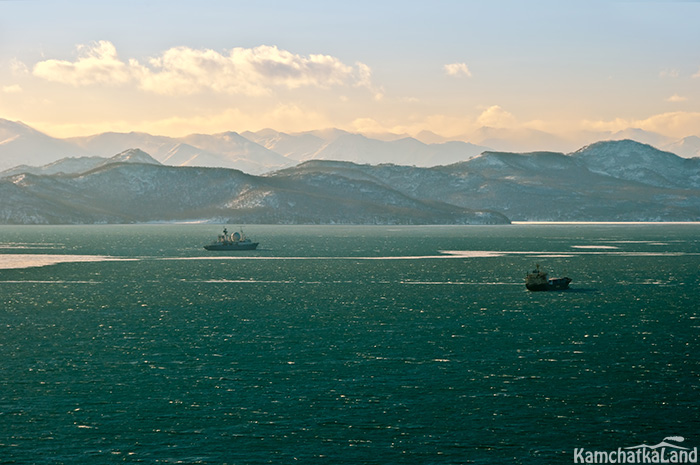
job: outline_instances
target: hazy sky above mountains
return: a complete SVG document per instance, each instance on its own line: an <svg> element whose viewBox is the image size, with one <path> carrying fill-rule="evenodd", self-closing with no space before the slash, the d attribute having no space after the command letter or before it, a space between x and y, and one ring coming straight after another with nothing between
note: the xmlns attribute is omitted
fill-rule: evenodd
<svg viewBox="0 0 700 465"><path fill-rule="evenodd" d="M43 0L0 0L0 118L20 120L53 136L66 137L112 131L141 131L170 136L272 128L288 132L334 127L353 131L411 133L427 130L449 137L467 135L483 126L514 129L536 129L563 135L584 131L619 131L633 126L677 138L700 133L700 2L520 1L252 1L121 0L117 2Z"/></svg>

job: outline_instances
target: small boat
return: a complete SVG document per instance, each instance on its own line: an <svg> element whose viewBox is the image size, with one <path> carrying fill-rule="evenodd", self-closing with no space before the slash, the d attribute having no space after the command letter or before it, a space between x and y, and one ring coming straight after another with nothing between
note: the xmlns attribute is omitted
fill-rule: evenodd
<svg viewBox="0 0 700 465"><path fill-rule="evenodd" d="M555 278L548 278L547 272L541 271L538 263L535 269L528 273L525 279L526 288L531 291L555 291L568 289L569 284L572 282L572 279L567 277Z"/></svg>
<svg viewBox="0 0 700 465"><path fill-rule="evenodd" d="M242 232L235 232L230 235L225 227L223 233L218 235L217 240L208 245L203 246L206 250L215 251L226 251L249 250L255 250L259 243L257 242L253 242L249 239Z"/></svg>

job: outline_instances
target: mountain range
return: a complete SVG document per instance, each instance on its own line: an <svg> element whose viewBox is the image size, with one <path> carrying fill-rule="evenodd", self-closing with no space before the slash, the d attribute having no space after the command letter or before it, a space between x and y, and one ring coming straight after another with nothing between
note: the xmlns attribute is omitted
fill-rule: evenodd
<svg viewBox="0 0 700 465"><path fill-rule="evenodd" d="M428 131L423 131L414 137L404 134L356 134L336 129L330 129L289 134L266 128L256 132L205 134L197 134L176 138L135 132L125 133L104 133L91 136L62 139L53 138L22 123L0 119L0 171L20 165L41 166L68 157L111 157L128 149L137 148L147 153L162 164L174 166L194 166L238 169L250 174L265 174L311 160L347 161L362 164L390 163L409 166L432 167L466 161L486 151L526 152L543 150L568 151L580 147L555 136L536 130L513 130L483 127L463 140L450 140ZM590 134L586 137L592 141L629 139L648 144L687 158L700 156L700 137L692 136L679 140L670 140L659 134L631 128L623 132Z"/></svg>
<svg viewBox="0 0 700 465"><path fill-rule="evenodd" d="M303 161L317 159L349 161L359 163L394 163L421 166L431 166L449 164L468 159L489 148L461 141L447 141L427 144L409 136L386 140L376 139L335 129L292 134L266 129L257 132L205 134L193 134L179 138L152 135L138 132L124 133L109 132L86 137L56 139L33 129L22 123L0 119L0 171L20 165L40 166L68 157L109 157L132 148L137 148L147 153L162 164L174 166L194 166L238 169L250 174L262 174L292 166Z"/></svg>
<svg viewBox="0 0 700 465"><path fill-rule="evenodd" d="M454 164L426 167L385 163L376 165L346 161L312 159L262 175L248 174L236 169L165 165L140 149L130 149L108 159L90 156L67 158L38 168L21 167L0 173L0 224L82 223L119 223L165 221L199 221L240 223L307 224L500 224L511 221L697 221L700 217L700 158L683 158L631 140L597 142L572 153L548 152L519 153L488 151ZM272 137L267 143L283 144L284 137ZM307 141L311 147L314 134Z"/></svg>
<svg viewBox="0 0 700 465"><path fill-rule="evenodd" d="M468 209L436 200L414 198L381 183L349 178L340 175L298 176L296 172L280 172L273 176L254 176L235 169L220 168L164 166L139 149L132 149L95 165L91 158L82 159L88 171L42 174L12 170L0 176L0 223L13 224L78 223L120 223L191 220L217 222L291 224L307 223L316 224L482 224L507 223L508 219L501 213ZM61 164L65 169L76 165L64 160ZM37 172L44 173L56 170L45 167Z"/></svg>

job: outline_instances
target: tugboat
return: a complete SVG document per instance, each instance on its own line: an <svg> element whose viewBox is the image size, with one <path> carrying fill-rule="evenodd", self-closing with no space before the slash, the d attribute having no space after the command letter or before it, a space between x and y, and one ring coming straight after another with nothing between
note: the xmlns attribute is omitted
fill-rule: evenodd
<svg viewBox="0 0 700 465"><path fill-rule="evenodd" d="M253 242L245 236L242 232L235 232L230 235L225 227L223 233L218 235L217 240L208 245L203 246L206 250L215 251L227 251L250 250L255 250L259 243L257 242Z"/></svg>
<svg viewBox="0 0 700 465"><path fill-rule="evenodd" d="M531 291L554 291L567 289L572 279L567 277L555 278L548 278L547 272L541 271L538 264L536 264L536 268L529 273L527 275L525 279L527 289Z"/></svg>

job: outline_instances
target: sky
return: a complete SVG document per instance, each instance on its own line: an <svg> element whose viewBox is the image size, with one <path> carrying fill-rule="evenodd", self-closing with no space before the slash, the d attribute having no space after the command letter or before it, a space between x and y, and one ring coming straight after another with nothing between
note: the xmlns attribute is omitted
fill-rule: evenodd
<svg viewBox="0 0 700 465"><path fill-rule="evenodd" d="M85 136L109 131L124 132L136 131L176 137L196 133L272 129L294 132L334 127L354 132L411 134L428 131L450 138L467 139L485 126L515 131L536 130L571 138L590 133L639 128L676 138L700 134L700 1L510 1L433 0L425 1L239 1L121 0L117 2L49 0L0 0L0 118L23 122L54 137Z"/></svg>

